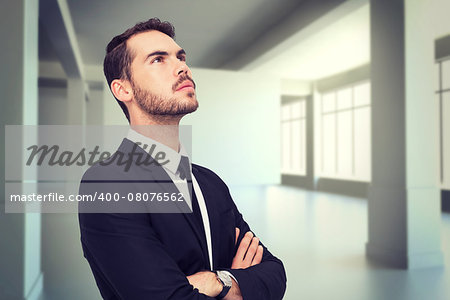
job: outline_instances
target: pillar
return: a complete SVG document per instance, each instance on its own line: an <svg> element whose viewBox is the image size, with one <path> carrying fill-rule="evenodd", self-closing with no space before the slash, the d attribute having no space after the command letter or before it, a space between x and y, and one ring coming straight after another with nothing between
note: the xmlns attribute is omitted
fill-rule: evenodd
<svg viewBox="0 0 450 300"><path fill-rule="evenodd" d="M436 120L436 108L434 104L432 72L433 68L432 49L433 44L423 46L420 40L410 40L414 33L414 28L405 27L405 22L410 20L411 15L405 13L405 4L410 6L413 1L406 0L382 1L373 0L371 4L371 61L372 99L372 182L369 188L368 215L368 241L366 247L366 253L369 259L395 267L411 269L443 265L443 259L440 241L440 191L438 187L438 135L439 131ZM418 58L420 67L415 67L416 63ZM423 22L416 25L419 30Z"/></svg>
<svg viewBox="0 0 450 300"><path fill-rule="evenodd" d="M4 125L13 124L37 125L38 117L38 12L38 1L32 0L5 1L0 12L1 24L0 28L1 36L4 41L0 58L0 81L2 93L1 102L1 140L4 141L5 135ZM0 299L38 299L42 291L43 279L40 262L41 256L41 218L40 214L25 213L5 214L5 172L5 150L2 142L0 153L1 185L0 200ZM29 184L22 183L22 192L31 192L36 191L36 182ZM19 167L21 162L17 162Z"/></svg>

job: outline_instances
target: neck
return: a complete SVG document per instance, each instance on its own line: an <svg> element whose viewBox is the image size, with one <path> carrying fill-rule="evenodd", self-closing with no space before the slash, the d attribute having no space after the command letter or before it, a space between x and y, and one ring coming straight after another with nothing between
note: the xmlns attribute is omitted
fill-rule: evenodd
<svg viewBox="0 0 450 300"><path fill-rule="evenodd" d="M179 148L180 144L179 139L179 123L182 117L183 116L148 116L144 118L130 118L130 127L137 132L171 148L177 152L179 152Z"/></svg>

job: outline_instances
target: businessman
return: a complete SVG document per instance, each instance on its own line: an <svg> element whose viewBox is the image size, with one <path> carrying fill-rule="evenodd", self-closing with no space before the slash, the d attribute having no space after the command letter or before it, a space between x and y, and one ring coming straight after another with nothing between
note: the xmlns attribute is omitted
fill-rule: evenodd
<svg viewBox="0 0 450 300"><path fill-rule="evenodd" d="M225 183L211 170L191 163L185 149L179 140L179 123L182 117L195 111L198 106L194 81L191 72L186 63L186 53L174 40L174 28L170 23L154 18L138 24L112 39L107 47L104 62L104 73L111 91L130 123L130 130L117 151L112 157L91 167L85 172L80 185L80 194L90 194L115 191L136 196L150 192L169 199L181 199L185 202L161 201L158 207L149 208L145 202L139 202L139 212L119 213L112 211L101 213L90 213L81 206L79 216L82 246L103 299L282 299L286 288L286 275L282 262L268 251L250 229L232 199ZM123 164L113 163L120 154L130 157L133 163L129 169L124 169ZM143 157L151 158L145 163L139 160Z"/></svg>

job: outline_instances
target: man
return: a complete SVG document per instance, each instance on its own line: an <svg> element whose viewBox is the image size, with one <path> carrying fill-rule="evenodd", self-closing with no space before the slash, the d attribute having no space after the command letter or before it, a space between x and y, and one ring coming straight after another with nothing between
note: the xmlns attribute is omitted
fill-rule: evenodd
<svg viewBox="0 0 450 300"><path fill-rule="evenodd" d="M111 90L122 109L132 128L115 154L131 154L133 165L129 171L119 164L111 163L115 157L91 167L84 175L80 187L80 194L96 194L103 191L124 193L135 196L150 192L172 195L180 192L188 205L168 203L166 207L143 213L147 207L143 204L141 213L85 213L81 206L79 217L82 243L84 254L89 263L103 298L108 299L216 299L282 299L286 286L286 276L282 262L270 253L253 234L235 205L224 182L210 170L190 163L185 151L179 140L179 122L183 116L196 110L198 106L192 74L186 63L186 53L174 42L174 28L170 23L154 18L138 24L112 39L108 46L104 64L104 72ZM139 165L136 157L150 156L155 163ZM164 159L156 157L155 153L165 153ZM152 151L148 152L148 145L153 145Z"/></svg>

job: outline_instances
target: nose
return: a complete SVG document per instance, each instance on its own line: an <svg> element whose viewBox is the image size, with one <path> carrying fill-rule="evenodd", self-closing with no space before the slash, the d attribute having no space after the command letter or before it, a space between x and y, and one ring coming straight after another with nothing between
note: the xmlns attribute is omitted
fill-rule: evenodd
<svg viewBox="0 0 450 300"><path fill-rule="evenodd" d="M184 73L187 73L185 74L189 75L190 70L189 68L184 61L179 61L179 62L175 70L175 76L177 76L177 77Z"/></svg>

